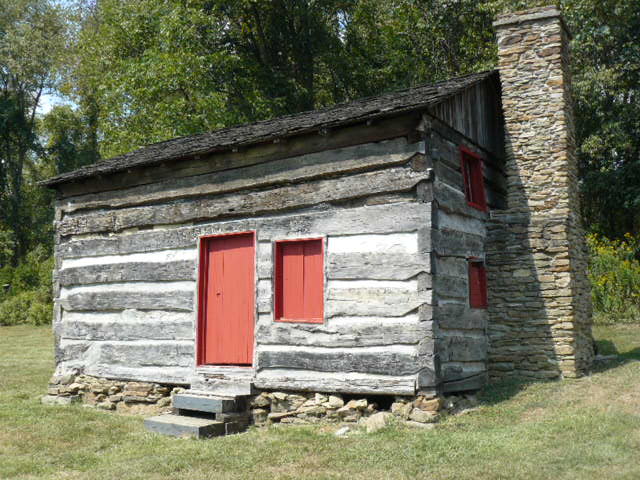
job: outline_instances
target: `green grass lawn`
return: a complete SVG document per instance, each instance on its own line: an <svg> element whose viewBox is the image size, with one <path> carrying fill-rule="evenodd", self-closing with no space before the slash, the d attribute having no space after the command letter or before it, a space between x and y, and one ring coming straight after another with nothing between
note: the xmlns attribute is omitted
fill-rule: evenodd
<svg viewBox="0 0 640 480"><path fill-rule="evenodd" d="M203 441L167 438L145 432L141 418L101 412L79 406L65 407L43 406L39 402L53 369L51 333L47 327L0 327L0 478L34 479L182 479L272 478L425 479L581 479L640 478L640 326L627 325L619 327L600 327L595 330L602 354L618 354L620 358L599 367L598 373L584 379L526 385L507 383L490 387L481 396L483 405L476 411L445 420L433 430L417 430L393 426L375 433L336 438L329 427L302 427L284 426L250 430L240 435Z"/></svg>

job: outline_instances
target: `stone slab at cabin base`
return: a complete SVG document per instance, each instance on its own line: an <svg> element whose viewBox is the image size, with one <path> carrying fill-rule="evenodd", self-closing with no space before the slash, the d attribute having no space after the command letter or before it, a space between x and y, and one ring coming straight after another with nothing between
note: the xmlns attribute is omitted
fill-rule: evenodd
<svg viewBox="0 0 640 480"><path fill-rule="evenodd" d="M42 403L53 405L65 405L78 402L104 410L115 410L121 413L140 415L147 415L171 411L171 394L179 392L184 389L173 385L166 385L142 382L132 382L112 380L85 375L65 375L51 378L46 397L42 397Z"/></svg>
<svg viewBox="0 0 640 480"><path fill-rule="evenodd" d="M253 424L262 425L274 423L297 424L305 424L325 422L348 423L361 423L370 417L387 410L397 418L403 420L412 420L424 423L431 423L438 420L438 413L444 405L444 400L438 396L430 397L423 396L411 397L398 396L394 397L358 397L351 396L347 397L337 394L288 392L279 391L275 392L263 392L251 399L249 406ZM389 404L390 400L394 400L386 409L381 407L381 403Z"/></svg>

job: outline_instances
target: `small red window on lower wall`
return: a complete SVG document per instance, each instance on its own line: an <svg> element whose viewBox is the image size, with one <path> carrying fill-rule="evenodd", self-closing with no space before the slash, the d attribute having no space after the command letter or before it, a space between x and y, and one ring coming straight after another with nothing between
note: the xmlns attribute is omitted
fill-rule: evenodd
<svg viewBox="0 0 640 480"><path fill-rule="evenodd" d="M468 264L469 288L469 302L471 308L482 308L484 309L488 307L486 270L483 261L470 260Z"/></svg>
<svg viewBox="0 0 640 480"><path fill-rule="evenodd" d="M287 322L322 323L324 310L324 272L323 239L301 239L303 240L276 241L275 256L275 321Z"/></svg>

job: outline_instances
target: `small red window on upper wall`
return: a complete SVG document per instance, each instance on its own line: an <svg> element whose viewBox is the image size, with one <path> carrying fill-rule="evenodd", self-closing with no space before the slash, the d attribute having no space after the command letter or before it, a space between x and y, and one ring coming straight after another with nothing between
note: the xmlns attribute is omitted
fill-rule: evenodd
<svg viewBox="0 0 640 480"><path fill-rule="evenodd" d="M484 186L483 169L482 161L481 157L461 145L460 149L461 157L461 167L463 175L466 200L470 206L483 211L487 211L487 204Z"/></svg>
<svg viewBox="0 0 640 480"><path fill-rule="evenodd" d="M469 303L471 308L486 308L488 307L486 270L483 261L469 260L468 265L469 289Z"/></svg>
<svg viewBox="0 0 640 480"><path fill-rule="evenodd" d="M301 239L303 240L276 241L275 256L275 320L285 322L322 323L324 310L324 272L323 239Z"/></svg>

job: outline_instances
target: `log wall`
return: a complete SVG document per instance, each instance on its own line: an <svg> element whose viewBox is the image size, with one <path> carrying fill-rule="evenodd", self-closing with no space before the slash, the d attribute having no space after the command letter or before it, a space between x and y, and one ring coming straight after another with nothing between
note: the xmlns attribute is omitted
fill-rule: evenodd
<svg viewBox="0 0 640 480"><path fill-rule="evenodd" d="M461 170L459 146L463 145L483 157L485 184L489 209L499 209L505 205L505 178L501 162L486 150L433 117L425 116L424 123L426 141L427 163L435 172L433 184L433 218L431 235L433 247L433 312L435 351L439 360L441 387L445 392L471 390L479 388L485 384L487 377L487 311L483 309L472 309L469 305L468 262L470 258L485 259L488 213L469 206L465 198L463 177Z"/></svg>
<svg viewBox="0 0 640 480"><path fill-rule="evenodd" d="M394 128L376 130L378 138L362 135L369 142L281 158L256 156L245 166L224 169L219 159L214 169L207 166L207 159L189 162L195 175L156 173L143 174L144 184L124 177L118 187L103 178L90 193L80 186L66 187L56 207L56 356L59 374L76 369L93 376L190 385L195 378L195 303L198 237L205 235L255 230L257 241L255 383L263 388L414 394L417 384L425 389L436 387L431 326L431 214L433 194L430 171L425 168L424 142L415 140L415 130L405 128L403 136L397 131L402 119ZM325 320L323 324L273 323L273 242L282 238L323 237L326 244Z"/></svg>

